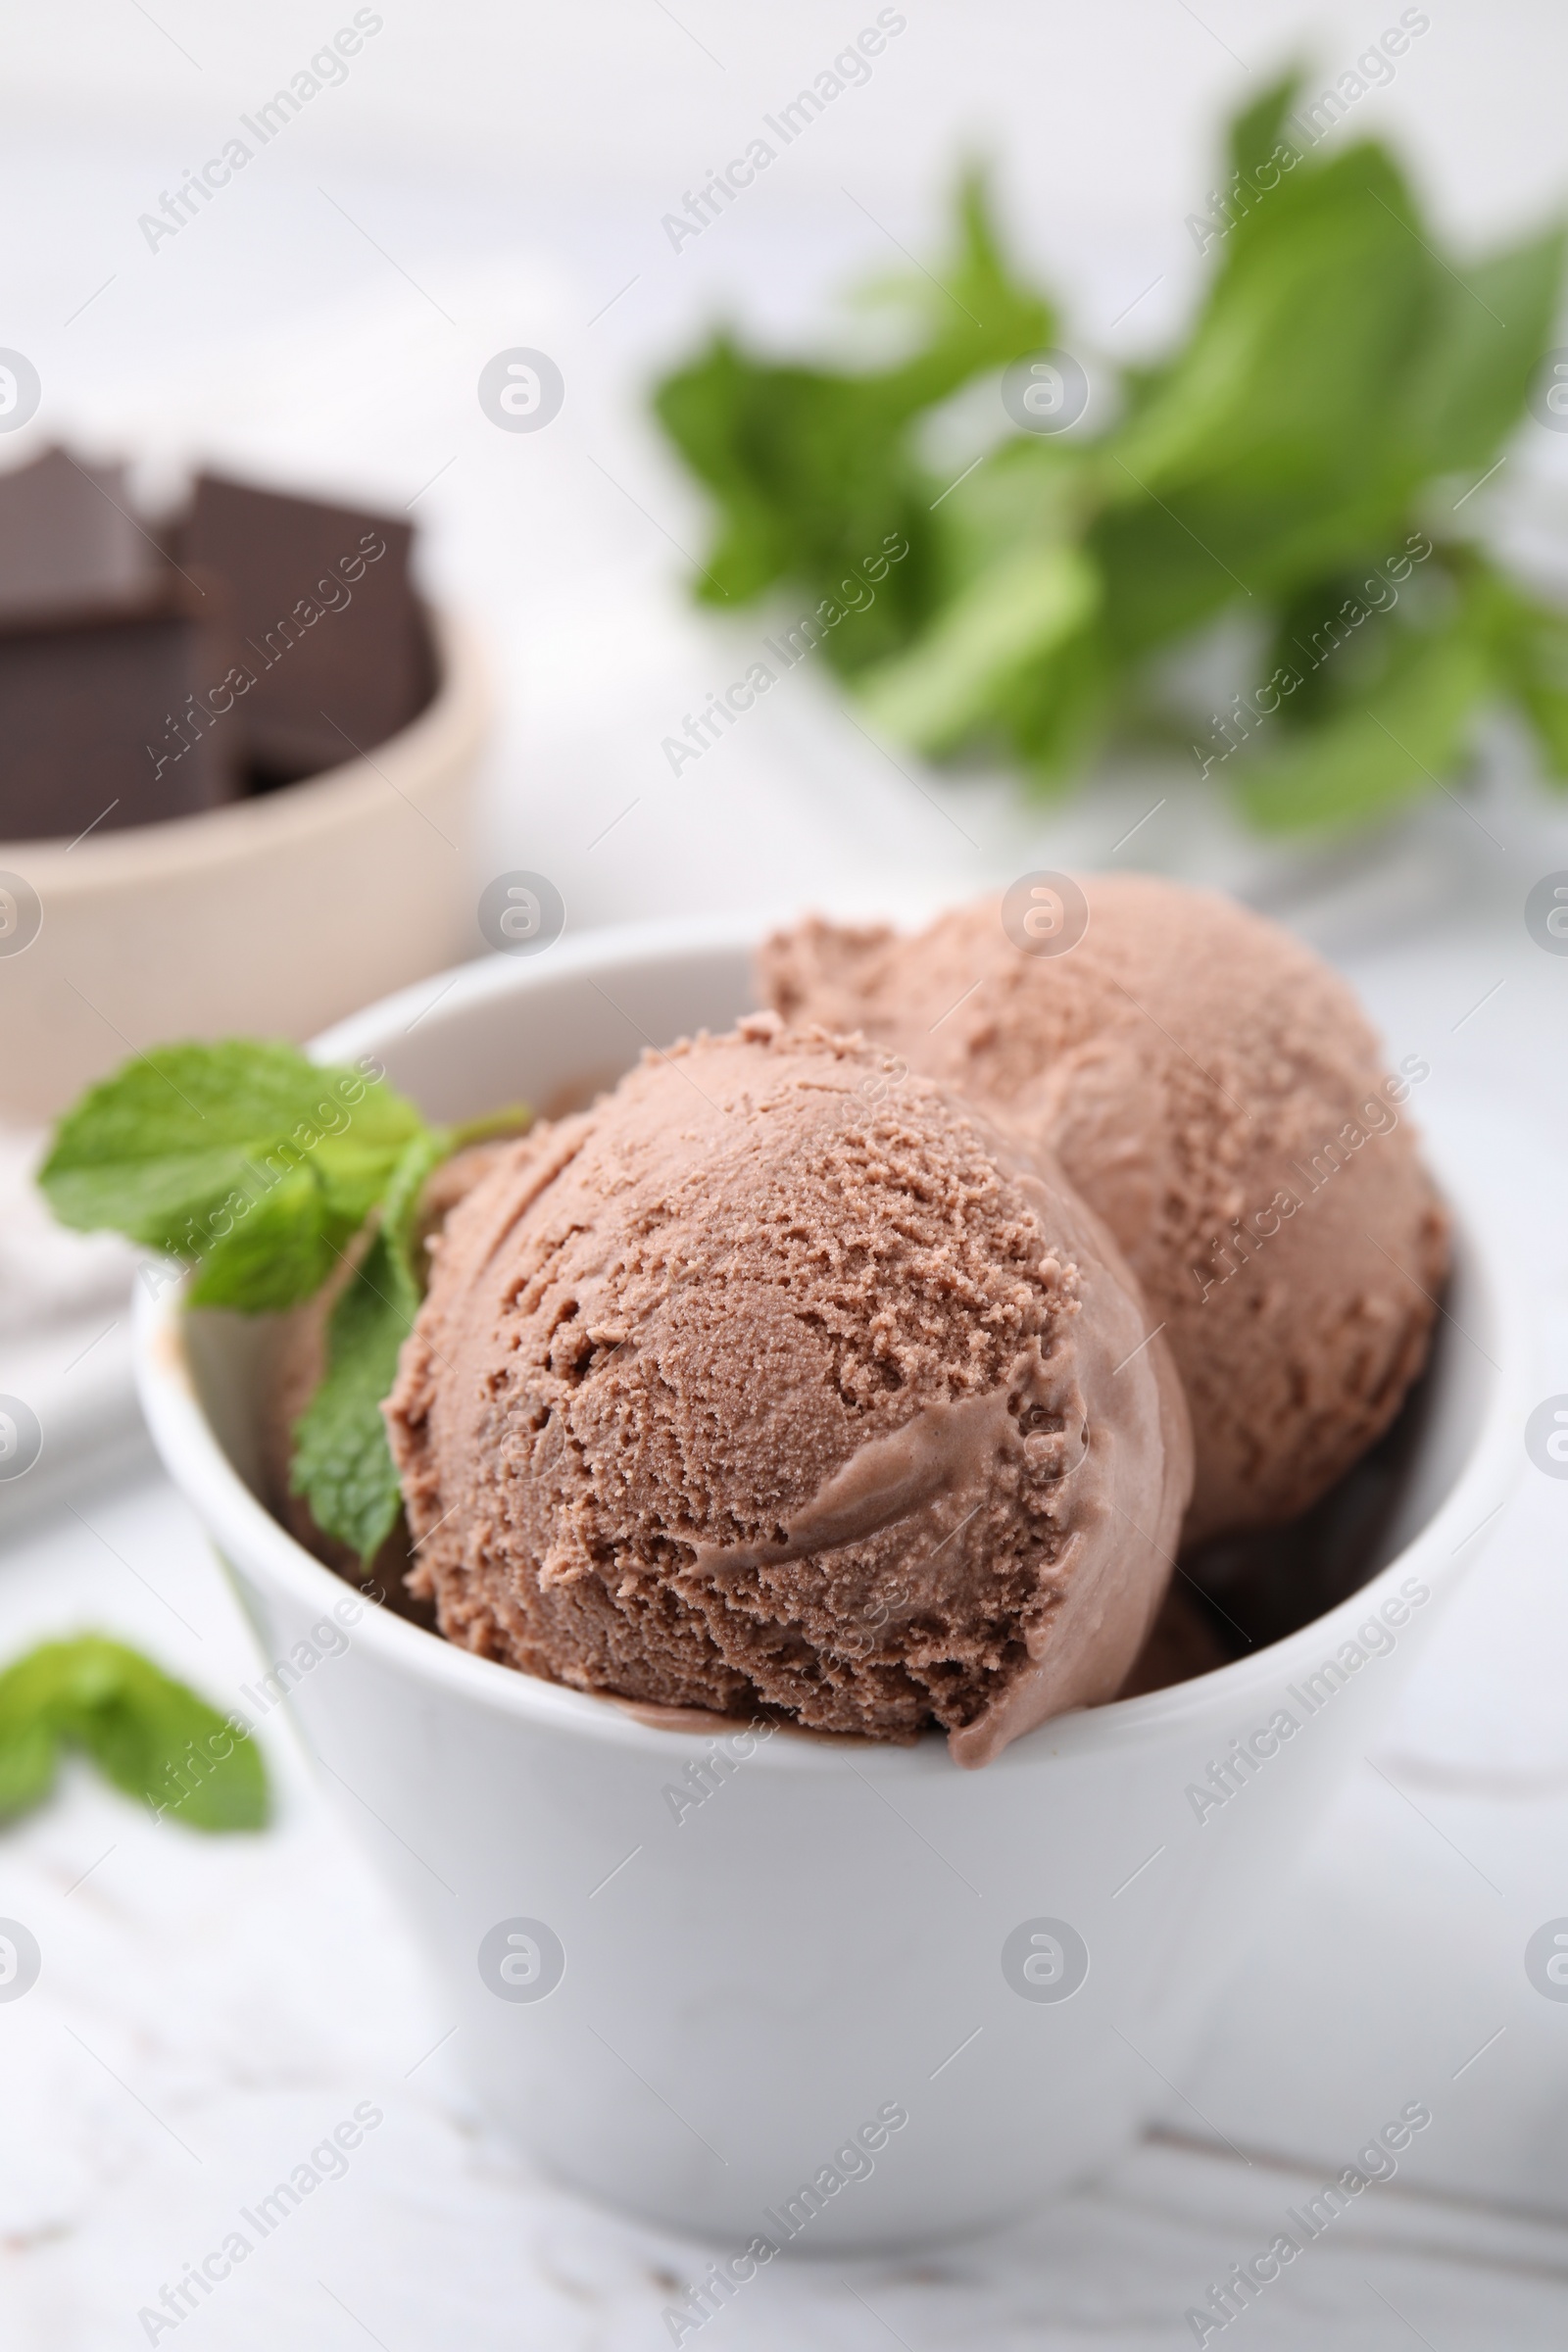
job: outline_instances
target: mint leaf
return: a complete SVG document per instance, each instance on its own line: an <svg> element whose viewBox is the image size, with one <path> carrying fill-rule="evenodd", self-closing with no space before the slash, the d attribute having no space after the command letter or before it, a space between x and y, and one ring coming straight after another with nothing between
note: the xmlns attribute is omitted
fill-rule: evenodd
<svg viewBox="0 0 1568 2352"><path fill-rule="evenodd" d="M7 1720L0 1696L0 1820L30 1810L49 1793L55 1779L58 1741L52 1727L41 1718Z"/></svg>
<svg viewBox="0 0 1568 2352"><path fill-rule="evenodd" d="M199 1254L197 1272L187 1295L190 1305L223 1307L251 1314L281 1310L315 1294L343 1262L345 1246L363 1221L329 1198L315 1171L300 1166L258 1194L241 1217L236 1204L219 1215L219 1223L233 1225Z"/></svg>
<svg viewBox="0 0 1568 2352"><path fill-rule="evenodd" d="M1564 276L1564 231L1555 230L1444 277L1436 284L1437 310L1413 368L1400 431L1410 476L1486 468L1519 420L1551 330Z"/></svg>
<svg viewBox="0 0 1568 2352"><path fill-rule="evenodd" d="M1511 588L1498 595L1493 640L1499 667L1514 691L1534 736L1545 778L1559 787L1568 782L1568 616Z"/></svg>
<svg viewBox="0 0 1568 2352"><path fill-rule="evenodd" d="M284 1309L311 1297L350 1263L350 1246L373 1216L375 1224L332 1308L327 1328L327 1372L297 1429L292 1490L306 1494L320 1529L370 1559L395 1522L402 1501L380 1412L422 1293L416 1231L422 1186L437 1162L470 1143L526 1129L529 1112L516 1103L454 1128L429 1129L414 1106L362 1069L321 1067L288 1045L234 1040L168 1047L137 1057L86 1095L59 1123L39 1182L61 1221L89 1230L107 1227L196 1263L189 1303L253 1313ZM0 1795L47 1786L54 1748L25 1727L9 1745L0 1723ZM107 1771L134 1776L144 1768L139 1715L95 1717L92 1732Z"/></svg>
<svg viewBox="0 0 1568 2352"><path fill-rule="evenodd" d="M921 749L950 749L981 722L1006 688L1081 629L1096 610L1100 585L1090 563L1076 546L1061 543L1021 549L978 578L949 606L915 650L872 673L861 685L865 706L874 720Z"/></svg>
<svg viewBox="0 0 1568 2352"><path fill-rule="evenodd" d="M323 1069L287 1045L230 1041L167 1047L137 1058L88 1093L60 1123L38 1182L62 1223L88 1230L112 1228L149 1247L202 1262L195 1301L257 1312L286 1306L318 1289L379 1197L410 1139L426 1131L417 1111L384 1084L351 1069Z"/></svg>
<svg viewBox="0 0 1568 2352"><path fill-rule="evenodd" d="M415 1259L416 1222L422 1184L445 1151L445 1139L427 1134L407 1145L388 1191L372 1240L333 1306L327 1328L327 1370L311 1402L295 1426L290 1490L305 1496L318 1526L369 1561L390 1534L401 1506L401 1492L380 1408L395 1380L398 1354L419 1305L421 1287Z"/></svg>
<svg viewBox="0 0 1568 2352"><path fill-rule="evenodd" d="M1494 465L1519 420L1557 311L1568 246L1558 227L1475 261L1447 253L1393 154L1372 140L1322 149L1291 120L1304 83L1296 71L1269 84L1230 124L1227 177L1200 219L1212 272L1189 331L1160 363L1114 370L1101 364L1086 427L1066 443L1030 435L1003 441L956 481L927 474L928 424L959 386L1066 331L1004 260L978 182L964 189L956 263L921 289L921 340L898 366L858 375L751 358L731 335L662 384L656 404L667 431L721 512L704 596L736 601L787 583L818 598L859 603L846 574L893 529L909 553L853 619L821 600L824 658L861 688L878 722L932 756L1002 751L1035 789L1054 788L1084 766L1110 728L1166 747L1180 712L1171 661L1186 641L1238 615L1284 648L1389 564ZM1383 613L1284 710L1244 779L1243 805L1263 826L1346 825L1436 788L1464 753L1479 699L1500 687L1534 728L1550 772L1568 777L1563 625L1471 594L1486 567L1474 548L1442 546L1396 615ZM1093 603L1053 593L1052 578L1094 583ZM1457 627L1433 622L1454 604Z"/></svg>
<svg viewBox="0 0 1568 2352"><path fill-rule="evenodd" d="M1494 683L1495 671L1485 639L1462 610L1445 627L1430 634L1403 633L1375 683L1341 699L1321 723L1279 740L1275 747L1245 766L1236 780L1241 803L1259 829L1275 832L1343 825L1388 811L1429 790L1433 777L1451 772L1464 753L1479 707Z"/></svg>
<svg viewBox="0 0 1568 2352"><path fill-rule="evenodd" d="M0 1675L0 1813L15 1814L41 1800L52 1786L58 1753L63 1744L80 1747L118 1788L194 1829L211 1832L260 1829L269 1816L266 1769L255 1741L232 1732L225 1717L139 1653L103 1636L88 1635L41 1645Z"/></svg>
<svg viewBox="0 0 1568 2352"><path fill-rule="evenodd" d="M775 585L790 584L816 605L827 599L853 607L822 640L827 659L848 673L888 657L906 643L929 605L933 500L942 485L928 481L910 427L976 375L1052 341L1054 315L1044 297L1015 278L1001 252L979 178L970 176L959 191L956 252L944 270L900 288L916 328L915 348L895 366L859 373L756 360L726 333L658 386L653 405L663 429L718 507L717 532L695 588L702 601L723 605L753 600Z"/></svg>
<svg viewBox="0 0 1568 2352"><path fill-rule="evenodd" d="M1232 233L1222 249L1221 265L1189 339L1118 442L1117 454L1137 479L1121 500L1261 470L1279 489L1347 482L1381 468L1389 431L1374 400L1403 374L1412 337L1427 319L1431 263L1415 229L1409 193L1390 158L1362 145L1314 170L1297 169ZM1348 423L1361 429L1352 447L1341 439Z"/></svg>
<svg viewBox="0 0 1568 2352"><path fill-rule="evenodd" d="M1303 83L1300 69L1293 69L1263 91L1257 99L1234 118L1227 142L1232 178L1254 184L1259 172L1269 164L1286 133L1287 122Z"/></svg>
<svg viewBox="0 0 1568 2352"><path fill-rule="evenodd" d="M1080 637L1068 638L1052 660L1018 681L1010 692L999 697L998 716L1019 761L1026 786L1037 799L1061 793L1081 772L1108 729L1114 672L1105 656L1100 631L1091 627Z"/></svg>

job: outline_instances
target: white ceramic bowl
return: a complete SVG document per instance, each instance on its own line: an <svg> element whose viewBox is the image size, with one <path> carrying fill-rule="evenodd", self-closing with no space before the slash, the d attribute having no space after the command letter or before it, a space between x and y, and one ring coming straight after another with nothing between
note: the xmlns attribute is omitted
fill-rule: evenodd
<svg viewBox="0 0 1568 2352"><path fill-rule="evenodd" d="M819 1744L781 1733L752 1748L648 1727L614 1705L505 1670L373 1606L298 1678L289 1702L355 1826L399 1890L459 2029L450 2047L483 2105L559 2176L641 2214L716 2237L741 2266L754 2235L811 2249L911 2244L993 2226L1104 2164L1157 2105L1343 1769L1363 1750L1519 1463L1528 1345L1488 1255L1486 1216L1459 1196L1457 1268L1422 1442L1379 1572L1355 1596L1286 1641L1189 1684L1049 1723L977 1774L956 1770L937 1738L909 1749ZM375 1007L318 1041L323 1059L373 1052L433 1116L451 1118L628 1065L646 1043L728 1023L753 1001L747 936L689 926L587 935L536 958L467 966L429 1014L427 988ZM140 1387L157 1445L231 1568L270 1661L283 1661L344 1603L347 1588L292 1541L256 1498L259 1331L233 1317L185 1317L169 1290L140 1310ZM1229 1798L1193 1796L1240 1740L1251 1745Z"/></svg>
<svg viewBox="0 0 1568 2352"><path fill-rule="evenodd" d="M0 875L18 874L41 902L42 927L19 954L0 949L0 1115L21 1121L49 1119L134 1051L175 1038L251 1034L303 1038L357 1005L453 962L476 947L466 810L472 774L490 721L491 696L483 660L470 629L449 616L431 614L439 675L435 695L419 716L370 753L318 777L191 816L66 841L0 842Z"/></svg>

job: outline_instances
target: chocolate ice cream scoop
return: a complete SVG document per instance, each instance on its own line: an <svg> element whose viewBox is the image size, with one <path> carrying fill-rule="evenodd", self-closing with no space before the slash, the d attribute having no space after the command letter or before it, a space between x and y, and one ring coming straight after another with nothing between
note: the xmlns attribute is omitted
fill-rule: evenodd
<svg viewBox="0 0 1568 2352"><path fill-rule="evenodd" d="M810 921L769 943L760 958L763 991L787 1018L862 1032L1017 1124L1036 1148L1048 1151L1112 1230L1171 1346L1191 1409L1198 1460L1187 1541L1276 1525L1322 1495L1390 1423L1424 1359L1447 1259L1447 1222L1416 1152L1406 1107L1413 1080L1386 1076L1377 1042L1347 984L1298 940L1218 894L1132 875L1085 877L1088 929L1066 953L1007 933L996 900L954 908L917 936Z"/></svg>
<svg viewBox="0 0 1568 2352"><path fill-rule="evenodd" d="M1054 1713L1113 1696L1138 1653L1164 1588L1191 1473L1190 1432L1175 1373L1112 1242L1059 1177L927 1079L888 1087L877 1056L842 1038L790 1034L764 1013L726 1038L699 1038L648 1058L593 1108L514 1145L449 1217L386 1413L423 1580L448 1638L535 1675L649 1707L783 1716L814 1730L906 1742L940 1725L960 1764L980 1764Z"/></svg>

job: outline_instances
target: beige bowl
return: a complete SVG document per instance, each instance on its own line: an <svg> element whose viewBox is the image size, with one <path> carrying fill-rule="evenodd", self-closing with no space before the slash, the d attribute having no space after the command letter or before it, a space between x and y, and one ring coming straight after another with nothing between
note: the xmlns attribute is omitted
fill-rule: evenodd
<svg viewBox="0 0 1568 2352"><path fill-rule="evenodd" d="M244 1034L302 1039L366 1003L477 952L469 839L470 782L492 711L488 678L475 639L462 622L434 614L438 690L421 715L368 756L301 783L194 816L80 838L0 844L0 883L24 911L11 936L24 938L33 892L42 919L31 942L9 954L0 935L0 1116L26 1122L50 1117L133 1052L173 1039Z"/></svg>

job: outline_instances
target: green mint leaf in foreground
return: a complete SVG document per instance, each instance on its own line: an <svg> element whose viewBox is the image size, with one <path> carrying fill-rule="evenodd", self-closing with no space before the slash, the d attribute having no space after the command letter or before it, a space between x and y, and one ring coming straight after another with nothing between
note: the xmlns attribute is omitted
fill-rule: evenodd
<svg viewBox="0 0 1568 2352"><path fill-rule="evenodd" d="M39 1802L51 1791L62 1748L78 1747L122 1790L189 1828L207 1832L259 1830L268 1820L269 1796L265 1765L253 1740L236 1735L223 1715L131 1648L99 1635L42 1644L0 1675L0 1816L14 1816Z"/></svg>
<svg viewBox="0 0 1568 2352"><path fill-rule="evenodd" d="M396 1524L402 1497L380 1405L393 1386L400 1348L411 1327L422 1294L416 1263L416 1218L421 1186L446 1149L446 1138L426 1134L408 1145L383 1202L376 1232L332 1307L327 1327L325 1375L295 1429L290 1488L305 1497L321 1532L351 1546L368 1564Z"/></svg>
<svg viewBox="0 0 1568 2352"><path fill-rule="evenodd" d="M426 1131L417 1111L387 1086L356 1069L323 1068L288 1045L238 1041L170 1046L140 1056L88 1092L61 1121L38 1181L58 1219L86 1231L106 1228L201 1265L193 1301L256 1312L284 1307L318 1290L383 1192L409 1142Z"/></svg>
<svg viewBox="0 0 1568 2352"><path fill-rule="evenodd" d="M85 1230L111 1229L195 1265L188 1303L257 1313L289 1309L338 1281L326 1333L327 1372L297 1429L292 1488L306 1496L320 1530L370 1560L396 1522L402 1500L380 1412L423 1290L417 1225L422 1187L437 1163L469 1144L524 1131L531 1114L516 1103L452 1128L430 1129L416 1108L368 1070L318 1065L289 1045L231 1040L166 1047L136 1057L87 1093L60 1122L38 1181L59 1220ZM12 1788L23 1795L53 1775L54 1746L27 1730L9 1737L0 1721L0 1812ZM130 1727L100 1726L105 1770L140 1771Z"/></svg>

